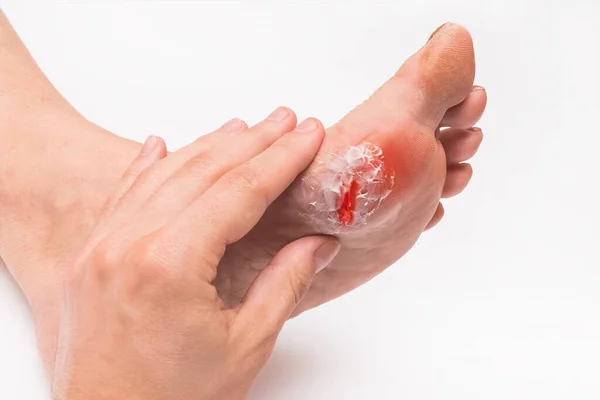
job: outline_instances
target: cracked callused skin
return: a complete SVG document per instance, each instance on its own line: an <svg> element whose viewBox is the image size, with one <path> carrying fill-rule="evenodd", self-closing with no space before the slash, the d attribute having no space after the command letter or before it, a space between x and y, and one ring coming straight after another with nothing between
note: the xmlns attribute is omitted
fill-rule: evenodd
<svg viewBox="0 0 600 400"><path fill-rule="evenodd" d="M228 247L216 279L218 290L228 305L235 306L241 301L249 284L281 248L291 241L304 236L326 234L335 235L343 246L330 265L316 276L304 300L293 314L297 314L331 300L367 282L401 258L414 244L426 228L440 219L440 202L449 169L443 143L435 137L435 130L442 125L460 129L472 126L481 115L485 106L485 94L473 92L474 63L472 39L464 28L448 23L368 99L326 130L326 136L312 165L280 196L271 205L259 223L243 240ZM325 166L330 165L332 155L341 156L350 148L366 142L375 144L382 150L385 172L395 172L392 190L373 214L369 215L364 225L357 225L356 212L350 215L339 207L344 204L351 210L352 203L344 202L339 189L325 196L321 182ZM328 207L320 212L313 207L323 203ZM340 214L351 223L345 226L340 223ZM337 189L348 186L338 185Z"/></svg>
<svg viewBox="0 0 600 400"><path fill-rule="evenodd" d="M302 179L301 183L303 190L302 203L305 216L312 222L316 224L326 233L337 233L357 227L366 225L370 218L381 206L383 202L390 194L394 183L394 172L385 167L383 151L377 146L367 141L356 146L351 146L339 154L333 153L324 161L320 162L314 173Z"/></svg>

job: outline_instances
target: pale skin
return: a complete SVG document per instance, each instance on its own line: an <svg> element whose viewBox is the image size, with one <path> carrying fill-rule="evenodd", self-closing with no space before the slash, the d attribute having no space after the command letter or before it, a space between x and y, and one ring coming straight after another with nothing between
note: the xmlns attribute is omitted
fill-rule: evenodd
<svg viewBox="0 0 600 400"><path fill-rule="evenodd" d="M0 22L0 47L4 50L0 64L0 116L4 123L0 129L5 145L1 151L9 153L11 157L0 157L0 254L23 291L32 308L42 357L52 378L65 276L95 223L108 195L114 191L124 171L139 151L141 145L118 137L85 120L67 103L45 78L4 18ZM339 296L371 279L405 254L423 231L439 222L443 214L439 198L455 196L466 187L473 170L464 162L475 154L482 138L481 130L472 128L485 110L486 91L473 85L475 67L471 37L464 28L451 24L445 26L369 99L328 129L314 161L303 174L315 173L318 161L334 152L368 141L381 147L397 179L391 194L369 224L337 235L342 249L329 266L317 275L302 302L294 311L295 315ZM219 264L214 285L227 306L236 308L257 276L284 245L304 236L325 233L301 217L297 210L302 193L300 179L275 201L258 223L245 237L229 246ZM201 173L206 167L206 140L190 143L187 162ZM284 117L272 125L271 136L289 131L297 124L292 110L282 108ZM166 176L183 166L173 164ZM451 128L437 133L439 127Z"/></svg>
<svg viewBox="0 0 600 400"><path fill-rule="evenodd" d="M182 167L173 170L170 163L187 159L189 149L183 149L164 158L166 149L161 139L154 137L148 139L108 200L68 273L53 386L53 400L150 399L243 399L256 376L269 357L281 328L304 296L315 273L327 266L341 247L334 237L311 236L296 240L282 249L256 279L240 304L233 308L226 307L212 282L227 245L237 241L253 227L268 207L312 161L324 137L324 129L317 120L307 119L290 132L273 135L267 130L272 121L267 119L250 130L243 129L239 121L233 121L199 140L210 142L215 156L225 145L232 150L229 154L218 153L228 166L199 173L191 164L179 163ZM174 195L184 200L175 208L171 201ZM247 138L255 138L254 145L249 145ZM155 178L167 174L165 181Z"/></svg>

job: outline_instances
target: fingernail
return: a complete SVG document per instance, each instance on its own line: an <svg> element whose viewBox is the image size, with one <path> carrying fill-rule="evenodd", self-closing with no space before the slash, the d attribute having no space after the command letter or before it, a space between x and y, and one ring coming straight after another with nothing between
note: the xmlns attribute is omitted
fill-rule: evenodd
<svg viewBox="0 0 600 400"><path fill-rule="evenodd" d="M318 125L317 121L312 118L307 118L301 123L296 127L296 131L304 133L313 131L317 129Z"/></svg>
<svg viewBox="0 0 600 400"><path fill-rule="evenodd" d="M331 239L317 249L314 254L315 268L315 273L318 273L331 263L334 258L338 253L341 247L338 241L334 239Z"/></svg>
<svg viewBox="0 0 600 400"><path fill-rule="evenodd" d="M144 157L150 155L156 146L158 139L156 136L149 136L144 143L140 151L140 156Z"/></svg>
<svg viewBox="0 0 600 400"><path fill-rule="evenodd" d="M448 26L451 24L448 22L446 22L435 30L431 35L428 40L428 42L432 40L434 36L441 32L443 30Z"/></svg>
<svg viewBox="0 0 600 400"><path fill-rule="evenodd" d="M284 122L289 116L289 112L286 108L282 107L279 107L268 116L267 119L270 120L278 122Z"/></svg>
<svg viewBox="0 0 600 400"><path fill-rule="evenodd" d="M481 128L477 127L473 127L469 129L468 130L476 132L481 132L482 130Z"/></svg>
<svg viewBox="0 0 600 400"><path fill-rule="evenodd" d="M473 92L480 91L485 91L486 89L484 87L475 85L476 86L473 86L472 90Z"/></svg>
<svg viewBox="0 0 600 400"><path fill-rule="evenodd" d="M230 133L234 133L242 129L243 124L241 120L237 118L235 118L225 123L221 128L223 131Z"/></svg>

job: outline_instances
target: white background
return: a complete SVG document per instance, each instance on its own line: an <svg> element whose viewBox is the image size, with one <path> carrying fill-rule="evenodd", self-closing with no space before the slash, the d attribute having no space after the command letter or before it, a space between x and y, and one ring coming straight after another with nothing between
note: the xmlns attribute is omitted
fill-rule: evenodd
<svg viewBox="0 0 600 400"><path fill-rule="evenodd" d="M37 3L21 0L1 0L0 4L49 78L84 115L112 131L141 141L151 133L165 137L172 150L235 116L255 123L280 103L292 107L301 118L312 115L330 125L387 79L408 55L422 45L432 31L447 19L464 24L474 35L478 65L477 82L487 88L490 100L482 123L486 139L473 163L475 172L471 185L461 196L445 203L447 214L440 226L425 234L411 252L383 275L352 293L289 322L271 360L252 393L251 399L579 399L600 399L600 279L598 186L600 182L597 121L600 110L600 4L596 1L399 1L359 3L302 2L87 2ZM5 271L0 276L0 399L43 399L49 397L37 355L27 306Z"/></svg>

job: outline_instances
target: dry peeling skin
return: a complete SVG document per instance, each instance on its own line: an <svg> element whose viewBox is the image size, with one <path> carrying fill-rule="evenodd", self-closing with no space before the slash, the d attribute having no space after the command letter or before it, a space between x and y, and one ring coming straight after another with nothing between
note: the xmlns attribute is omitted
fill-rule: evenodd
<svg viewBox="0 0 600 400"><path fill-rule="evenodd" d="M332 154L318 165L316 171L303 179L302 185L304 189L305 216L327 233L338 233L367 224L369 218L381 205L385 198L389 196L394 183L394 173L385 170L383 152L379 147L371 143L365 142L357 146L350 147L342 154Z"/></svg>

